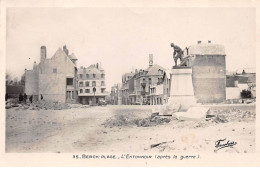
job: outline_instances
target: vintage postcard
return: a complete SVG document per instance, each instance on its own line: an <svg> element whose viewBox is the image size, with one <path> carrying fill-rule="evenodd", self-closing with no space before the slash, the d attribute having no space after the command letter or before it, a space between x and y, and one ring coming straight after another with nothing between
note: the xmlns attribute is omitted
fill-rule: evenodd
<svg viewBox="0 0 260 170"><path fill-rule="evenodd" d="M0 166L259 166L259 122L257 114L256 87L257 81L257 54L259 54L259 7L259 1L248 0L234 1L144 1L62 1L55 0L43 1L26 0L18 1L1 0L1 7L1 116L1 138Z"/></svg>

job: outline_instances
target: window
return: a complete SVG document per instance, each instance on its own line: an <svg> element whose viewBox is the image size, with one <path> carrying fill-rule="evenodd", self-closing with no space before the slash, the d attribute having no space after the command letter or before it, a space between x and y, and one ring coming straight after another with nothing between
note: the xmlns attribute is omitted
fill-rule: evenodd
<svg viewBox="0 0 260 170"><path fill-rule="evenodd" d="M101 86L105 86L105 82L103 81L101 81Z"/></svg>
<svg viewBox="0 0 260 170"><path fill-rule="evenodd" d="M104 78L106 76L103 74L101 74L101 78Z"/></svg>
<svg viewBox="0 0 260 170"><path fill-rule="evenodd" d="M90 93L90 89L85 89L85 93Z"/></svg>
<svg viewBox="0 0 260 170"><path fill-rule="evenodd" d="M163 70L158 70L159 74L163 74Z"/></svg>
<svg viewBox="0 0 260 170"><path fill-rule="evenodd" d="M93 74L93 78L97 77L95 76L97 75Z"/></svg>
<svg viewBox="0 0 260 170"><path fill-rule="evenodd" d="M89 78L89 74L86 74L86 78Z"/></svg>
<svg viewBox="0 0 260 170"><path fill-rule="evenodd" d="M84 75L80 74L80 78L83 78L83 76Z"/></svg>
<svg viewBox="0 0 260 170"><path fill-rule="evenodd" d="M105 88L101 88L101 93L104 93L105 92Z"/></svg>
<svg viewBox="0 0 260 170"><path fill-rule="evenodd" d="M68 78L66 79L67 85L73 85L73 78Z"/></svg>
<svg viewBox="0 0 260 170"><path fill-rule="evenodd" d="M69 99L74 99L74 95L73 91L67 91L66 94L66 98Z"/></svg>
<svg viewBox="0 0 260 170"><path fill-rule="evenodd" d="M149 78L149 84L152 84L151 78Z"/></svg>
<svg viewBox="0 0 260 170"><path fill-rule="evenodd" d="M97 86L96 85L96 81L93 81L92 84L93 87Z"/></svg>
<svg viewBox="0 0 260 170"><path fill-rule="evenodd" d="M79 82L79 87L82 87L83 86L83 82Z"/></svg>
<svg viewBox="0 0 260 170"><path fill-rule="evenodd" d="M57 73L57 68L54 68L53 71L53 73Z"/></svg>
<svg viewBox="0 0 260 170"><path fill-rule="evenodd" d="M89 82L87 80L85 83L85 86L89 87L87 86L89 86Z"/></svg>
<svg viewBox="0 0 260 170"><path fill-rule="evenodd" d="M83 93L83 89L80 89L80 93Z"/></svg>

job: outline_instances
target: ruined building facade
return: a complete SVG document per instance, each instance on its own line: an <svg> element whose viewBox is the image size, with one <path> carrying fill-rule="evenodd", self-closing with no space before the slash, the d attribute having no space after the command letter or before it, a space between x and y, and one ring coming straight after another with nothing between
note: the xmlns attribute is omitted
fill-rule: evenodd
<svg viewBox="0 0 260 170"><path fill-rule="evenodd" d="M41 95L44 100L51 101L64 102L68 102L72 103L76 102L78 97L77 92L77 69L76 65L77 59L73 53L69 55L69 52L65 45L62 50L60 47L56 52L51 58L47 58L47 50L45 46L42 46L40 50L41 58L40 63L37 65L35 61L32 70L25 70L25 92L28 96L33 95L33 100L41 100Z"/></svg>

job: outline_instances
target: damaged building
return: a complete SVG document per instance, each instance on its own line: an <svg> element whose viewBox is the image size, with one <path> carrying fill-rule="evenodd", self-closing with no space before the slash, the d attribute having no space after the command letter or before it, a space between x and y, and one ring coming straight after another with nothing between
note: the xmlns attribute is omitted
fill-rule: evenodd
<svg viewBox="0 0 260 170"><path fill-rule="evenodd" d="M40 63L38 64L34 62L32 70L25 70L25 93L30 96L32 95L34 100L41 100L42 98L45 100L52 101L73 103L77 101L77 73L77 69L76 65L77 59L73 53L69 55L69 51L65 45L62 50L60 47L51 58L47 58L47 50L45 46L40 47Z"/></svg>

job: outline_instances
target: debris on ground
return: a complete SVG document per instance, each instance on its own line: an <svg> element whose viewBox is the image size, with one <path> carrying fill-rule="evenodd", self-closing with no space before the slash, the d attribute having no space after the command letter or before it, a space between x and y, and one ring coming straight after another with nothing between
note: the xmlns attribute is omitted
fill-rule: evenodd
<svg viewBox="0 0 260 170"><path fill-rule="evenodd" d="M152 148L153 148L163 144L166 144L168 142L160 142L162 143L153 144L149 147Z"/></svg>
<svg viewBox="0 0 260 170"><path fill-rule="evenodd" d="M211 117L211 119L217 123L223 123L237 121L250 121L255 120L255 116L256 116L255 112L247 111L243 111L238 109L232 108L233 109L216 110L210 110L206 117L208 118ZM208 116L209 115L211 116Z"/></svg>
<svg viewBox="0 0 260 170"><path fill-rule="evenodd" d="M176 140L172 140L172 141L161 142L159 143L150 145L150 149L156 148L156 150L157 148L159 152L165 151L165 149L172 149L172 147L171 147L175 141ZM149 150L147 149L149 148L145 149L145 150Z"/></svg>
<svg viewBox="0 0 260 170"><path fill-rule="evenodd" d="M104 125L106 127L111 127L109 128L116 127L125 126L129 126L134 124L132 115L127 114L123 115L118 114L113 117L108 119L107 119L105 123L101 124Z"/></svg>
<svg viewBox="0 0 260 170"><path fill-rule="evenodd" d="M250 98L246 99L228 99L223 102L226 104L246 104L255 103L256 102L256 98Z"/></svg>
<svg viewBox="0 0 260 170"><path fill-rule="evenodd" d="M169 123L173 118L171 117L167 117L157 116L154 114L151 115L151 116L144 118L137 118L131 114L126 114L124 115L116 115L113 117L107 120L106 121L106 122L102 124L106 127L112 127L129 126L146 127L148 127L165 124L165 123Z"/></svg>
<svg viewBox="0 0 260 170"><path fill-rule="evenodd" d="M160 125L167 123L169 123L171 121L171 117L167 117L155 116L150 116L150 117L142 119L137 119L135 120L135 124L139 127L149 127L153 126Z"/></svg>
<svg viewBox="0 0 260 170"><path fill-rule="evenodd" d="M19 109L23 109L23 110L27 109L32 110L38 110L42 109L49 110L59 110L70 109L71 107L66 103L56 102L52 102L43 100L30 103L29 102L25 103L25 102L18 103L18 101L14 100L8 100L6 103L6 109L9 109L13 107L17 107Z"/></svg>

